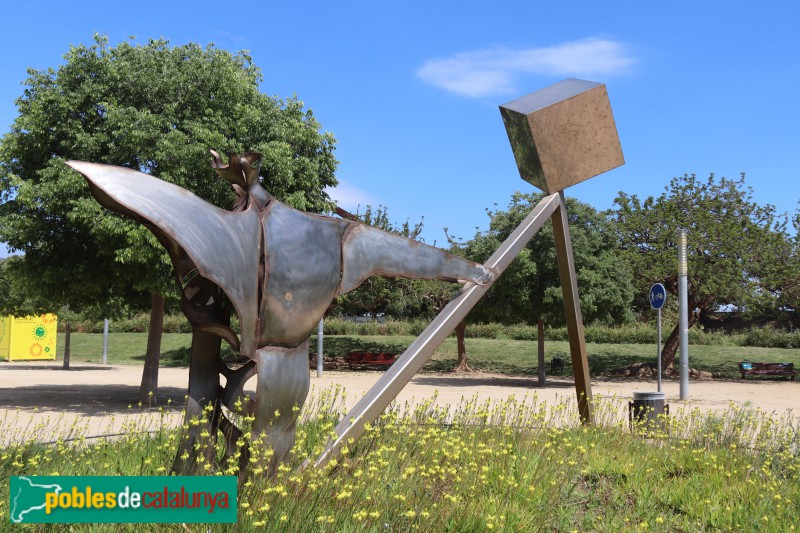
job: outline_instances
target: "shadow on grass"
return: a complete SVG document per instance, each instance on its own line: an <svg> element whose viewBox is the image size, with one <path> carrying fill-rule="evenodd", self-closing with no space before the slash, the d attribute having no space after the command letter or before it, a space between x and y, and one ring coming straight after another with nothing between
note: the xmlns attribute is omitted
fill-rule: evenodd
<svg viewBox="0 0 800 533"><path fill-rule="evenodd" d="M7 409L17 408L26 409L39 408L40 412L48 411L77 413L88 416L107 414L123 414L138 410L138 399L139 387L127 385L87 385L78 384L74 385L38 385L5 389L0 389L0 405ZM183 408L186 391L184 388L170 387L159 387L159 405L169 412L178 412Z"/></svg>
<svg viewBox="0 0 800 533"><path fill-rule="evenodd" d="M594 353L589 355L589 361L590 375L608 379L619 380L642 379L632 376L609 376L609 371L627 368L638 363L656 364L655 353L651 356L644 356L640 354L622 354ZM690 357L690 366L694 369L714 374L716 378L734 379L740 377L737 364L729 361L723 361L713 364L698 364ZM565 364L565 372L571 372L571 367ZM676 369L678 364L676 355Z"/></svg>
<svg viewBox="0 0 800 533"><path fill-rule="evenodd" d="M612 370L628 367L633 364L642 362L643 358L639 355L632 355L610 354L603 353L601 354L589 354L589 365L590 375L603 375ZM568 372L571 374L572 368L567 359L565 362L565 373Z"/></svg>
<svg viewBox="0 0 800 533"><path fill-rule="evenodd" d="M516 376L537 376L539 370L534 366L521 366L501 361L483 359L479 356L471 357L468 356L468 365L473 370L481 372L487 372L511 375ZM428 372L451 372L457 363L455 356L452 358L441 358L431 360L425 364L423 371Z"/></svg>

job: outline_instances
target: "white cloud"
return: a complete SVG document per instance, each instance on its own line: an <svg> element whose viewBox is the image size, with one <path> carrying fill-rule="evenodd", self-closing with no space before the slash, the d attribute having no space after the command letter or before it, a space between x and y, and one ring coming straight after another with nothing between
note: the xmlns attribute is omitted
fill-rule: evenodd
<svg viewBox="0 0 800 533"><path fill-rule="evenodd" d="M371 205L376 206L380 203L378 199L373 196L369 193L358 188L339 178L338 186L334 188L326 188L325 190L332 199L342 208L351 212L356 212L359 206L363 207L367 205Z"/></svg>
<svg viewBox="0 0 800 533"><path fill-rule="evenodd" d="M473 98L512 93L516 91L516 81L519 76L529 74L573 76L606 76L625 73L637 61L621 42L591 38L578 41L566 42L555 46L517 50L506 48L498 48L458 53L448 57L429 59L416 72L417 76L425 82L443 89Z"/></svg>

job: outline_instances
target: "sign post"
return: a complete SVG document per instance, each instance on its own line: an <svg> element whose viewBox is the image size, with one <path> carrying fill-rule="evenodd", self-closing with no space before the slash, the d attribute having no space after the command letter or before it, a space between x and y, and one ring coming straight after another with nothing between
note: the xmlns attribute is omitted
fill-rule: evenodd
<svg viewBox="0 0 800 533"><path fill-rule="evenodd" d="M662 379L661 356L661 342L662 338L661 329L661 309L666 301L666 291L664 285L660 283L656 283L651 287L649 295L649 300L652 307L657 310L657 368L658 392L662 392Z"/></svg>

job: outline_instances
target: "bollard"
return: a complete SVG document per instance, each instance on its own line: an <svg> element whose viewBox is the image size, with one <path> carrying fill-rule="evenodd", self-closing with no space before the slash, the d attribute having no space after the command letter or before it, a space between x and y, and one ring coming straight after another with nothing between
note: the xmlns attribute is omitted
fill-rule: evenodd
<svg viewBox="0 0 800 533"><path fill-rule="evenodd" d="M564 359L559 356L554 356L551 360L551 374L557 375L561 375L564 370Z"/></svg>
<svg viewBox="0 0 800 533"><path fill-rule="evenodd" d="M651 436L653 432L658 431L664 432L667 428L666 423L666 419L669 414L669 407L666 403L665 398L665 394L661 392L633 392L633 401L629 403L629 418L632 431L636 431Z"/></svg>

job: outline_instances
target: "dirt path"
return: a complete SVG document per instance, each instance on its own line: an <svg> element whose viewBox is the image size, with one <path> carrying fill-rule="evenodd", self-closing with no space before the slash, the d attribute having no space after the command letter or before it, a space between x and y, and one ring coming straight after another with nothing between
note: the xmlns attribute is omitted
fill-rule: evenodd
<svg viewBox="0 0 800 533"><path fill-rule="evenodd" d="M159 376L160 400L164 410L139 408L136 403L142 368L135 366L74 365L69 372L50 362L1 362L0 370L0 446L30 438L47 441L79 433L91 436L119 432L134 420L139 427L157 427L163 417L171 424L178 424L188 381L188 368L161 368ZM398 396L398 402L427 400L438 394L438 403L456 404L475 395L481 400L502 400L512 396L518 398L536 396L540 402L556 403L565 400L575 405L575 393L571 378L549 377L546 387L537 387L536 377L517 377L478 373L464 375L442 374L421 374L415 377ZM665 380L663 388L673 414L696 409L723 412L731 403L781 414L800 405L800 381L744 380L701 380L689 382L689 401L679 402L679 383ZM347 393L346 405L351 408L380 376L380 372L328 372L321 379L311 372L311 393L340 384ZM634 391L656 391L655 381L595 379L592 383L593 394L618 401L620 417L627 417L626 406ZM800 413L793 414L800 421Z"/></svg>

